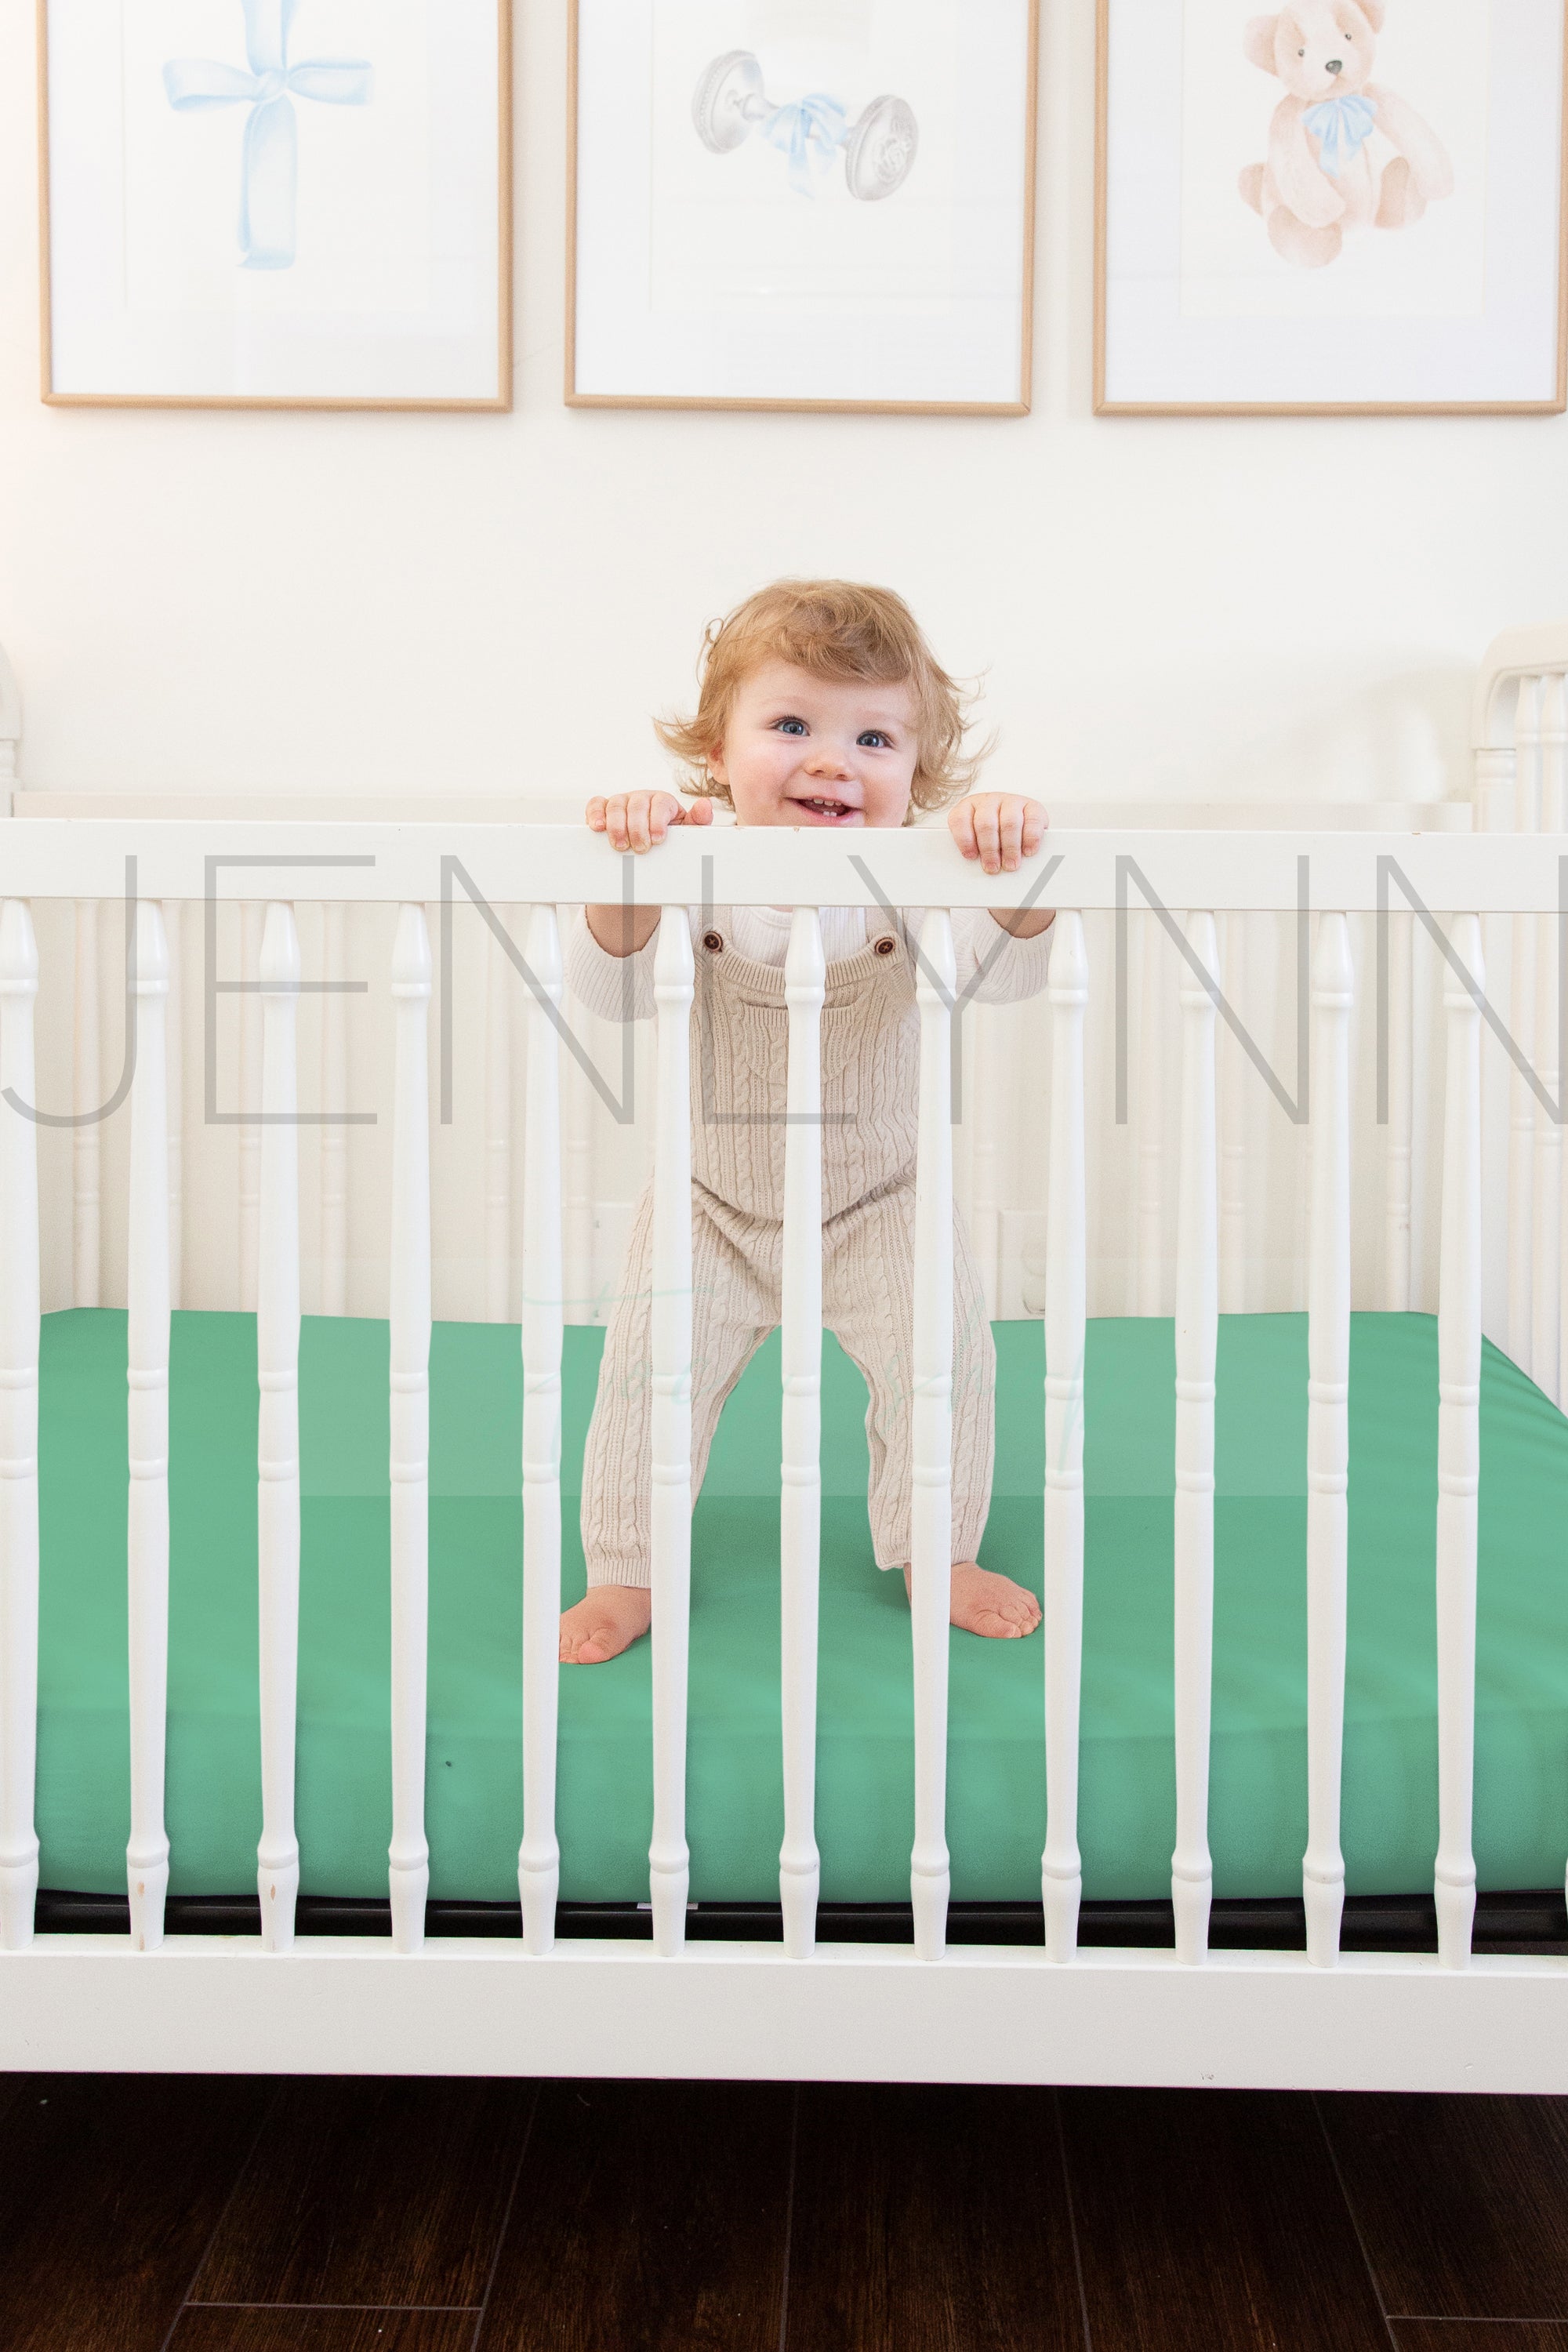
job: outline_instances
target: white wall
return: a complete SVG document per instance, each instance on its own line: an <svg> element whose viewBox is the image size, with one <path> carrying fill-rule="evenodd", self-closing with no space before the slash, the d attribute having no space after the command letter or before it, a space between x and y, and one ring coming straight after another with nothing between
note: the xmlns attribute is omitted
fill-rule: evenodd
<svg viewBox="0 0 1568 2352"><path fill-rule="evenodd" d="M33 11L18 3L0 12L0 620L26 700L22 773L31 786L504 791L627 781L657 772L647 714L687 695L700 625L757 583L783 572L839 572L892 582L910 597L949 664L987 677L999 779L1068 794L1323 790L1348 796L1436 796L1462 789L1467 673L1498 627L1568 604L1568 432L1563 419L1095 420L1090 415L1093 0L1046 0L1042 63L1036 412L1028 419L879 419L568 412L562 404L565 12L559 0L517 0L517 407L507 416L395 416L47 410L38 401Z"/></svg>

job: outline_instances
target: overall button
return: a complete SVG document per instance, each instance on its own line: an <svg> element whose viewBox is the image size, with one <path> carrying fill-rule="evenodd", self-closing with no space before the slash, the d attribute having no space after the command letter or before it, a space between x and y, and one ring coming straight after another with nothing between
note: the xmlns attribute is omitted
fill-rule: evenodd
<svg viewBox="0 0 1568 2352"><path fill-rule="evenodd" d="M881 937L874 942L875 952L884 957L895 951L896 940L890 937Z"/></svg>
<svg viewBox="0 0 1568 2352"><path fill-rule="evenodd" d="M724 942L721 933L715 929L710 929L703 934L702 946L710 952L718 953L723 950Z"/></svg>

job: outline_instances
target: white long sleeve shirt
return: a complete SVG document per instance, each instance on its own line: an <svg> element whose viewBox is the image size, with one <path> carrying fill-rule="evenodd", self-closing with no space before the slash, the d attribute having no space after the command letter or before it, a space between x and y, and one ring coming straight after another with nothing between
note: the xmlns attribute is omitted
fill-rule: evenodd
<svg viewBox="0 0 1568 2352"><path fill-rule="evenodd" d="M952 915L956 966L955 1001L996 1003L1019 1001L1040 992L1046 985L1053 928L1022 940L1005 931L985 908L954 908ZM654 967L658 931L634 957L616 958L599 947L580 908L572 923L566 960L567 983L588 1010L610 1021L651 1019L655 1012ZM736 952L750 961L782 968L785 961L793 916L789 908L736 906L723 909L724 929ZM819 910L825 959L829 967L858 953L875 933L868 929L868 909L833 906ZM913 942L919 943L927 909L901 908L899 915ZM694 949L718 909L688 908ZM890 919L879 909L873 911L877 929L886 929Z"/></svg>

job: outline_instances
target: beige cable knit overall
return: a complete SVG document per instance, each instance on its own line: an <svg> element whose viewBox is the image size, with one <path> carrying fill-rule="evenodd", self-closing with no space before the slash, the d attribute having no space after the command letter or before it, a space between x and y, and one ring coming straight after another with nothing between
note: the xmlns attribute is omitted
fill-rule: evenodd
<svg viewBox="0 0 1568 2352"><path fill-rule="evenodd" d="M911 950L891 920L877 916L861 951L828 965L821 1032L823 1093L823 1318L868 1384L869 1512L878 1566L897 1569L910 1559L914 1211L919 1072L919 1021ZM731 938L731 910L714 907L698 940L691 1037L692 1160L692 1496L699 1494L720 1412L748 1361L780 1319L787 1028L784 970L740 956ZM609 1323L584 1463L582 1528L589 1583L649 1584L651 1186L636 1209L619 1297ZM975 1261L955 1208L952 1419L952 1559L975 1558L988 1511L993 1465L994 1351Z"/></svg>

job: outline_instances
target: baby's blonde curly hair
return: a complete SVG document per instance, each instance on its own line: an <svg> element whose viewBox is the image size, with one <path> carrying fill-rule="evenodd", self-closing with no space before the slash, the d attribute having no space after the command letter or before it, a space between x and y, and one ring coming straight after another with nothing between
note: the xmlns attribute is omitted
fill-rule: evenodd
<svg viewBox="0 0 1568 2352"><path fill-rule="evenodd" d="M684 767L681 790L730 804L731 795L710 773L710 757L722 743L738 689L747 676L767 660L779 659L826 678L909 685L914 689L918 753L907 824L942 806L972 787L990 746L965 752L970 698L938 664L909 606L891 590L837 580L782 580L757 592L706 630L699 663L699 706L689 719L666 718L654 722L660 742Z"/></svg>

